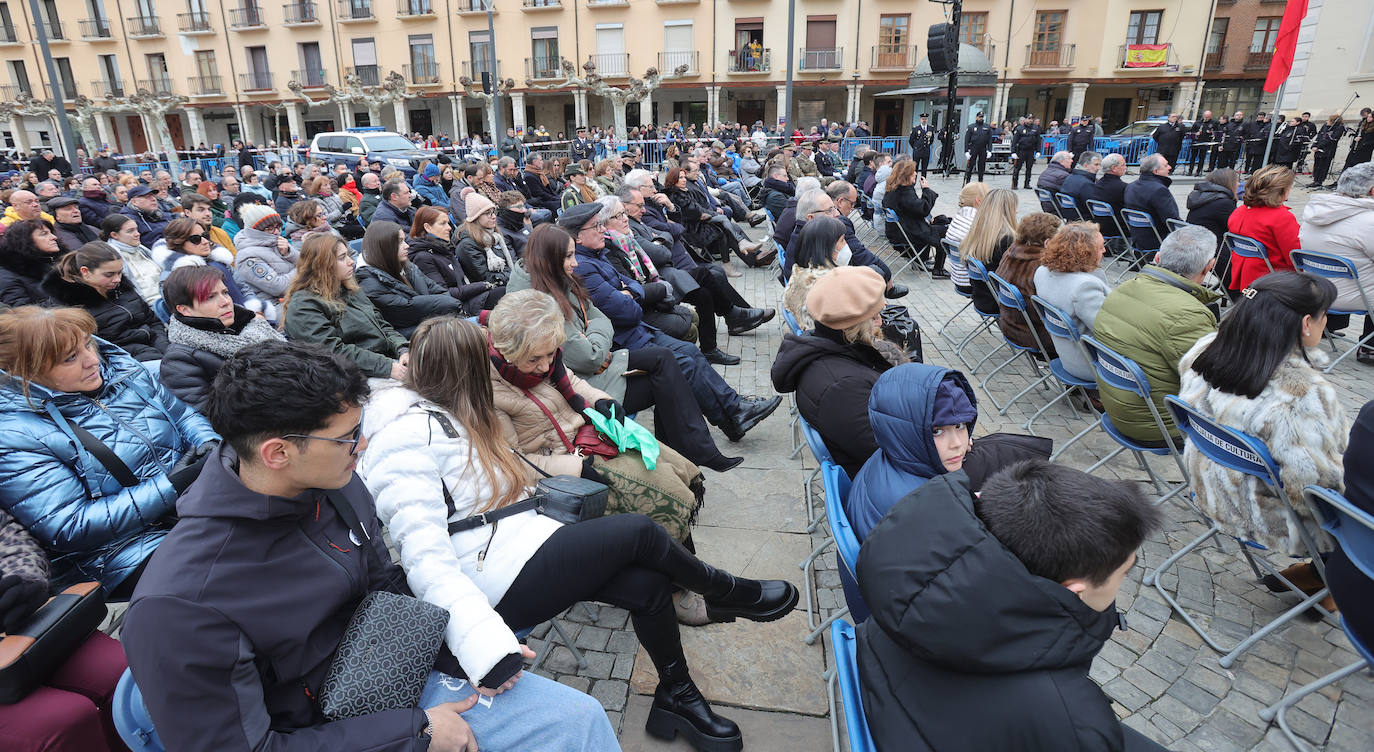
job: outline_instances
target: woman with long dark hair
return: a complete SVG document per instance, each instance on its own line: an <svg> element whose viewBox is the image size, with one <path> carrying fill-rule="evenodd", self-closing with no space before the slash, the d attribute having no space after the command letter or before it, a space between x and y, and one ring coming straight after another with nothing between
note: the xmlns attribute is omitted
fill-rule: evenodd
<svg viewBox="0 0 1374 752"><path fill-rule="evenodd" d="M1306 273L1276 272L1262 276L1243 289L1233 311L1222 319L1217 333L1204 336L1182 359L1179 397L1212 419L1263 439L1280 468L1283 492L1309 534L1321 546L1326 539L1301 493L1310 484L1342 490L1342 457L1347 445L1347 422L1335 389L1319 370L1326 357L1319 349L1329 307L1336 297L1336 287L1327 279ZM1222 467L1205 458L1189 441L1184 453L1200 508L1223 526L1227 533L1291 555L1306 555L1299 527L1265 485L1252 476ZM1309 566L1298 565L1294 570L1305 570L1296 584L1315 593L1322 585Z"/></svg>
<svg viewBox="0 0 1374 752"><path fill-rule="evenodd" d="M14 221L0 237L0 304L15 307L26 305L45 305L50 303L50 294L41 287L43 279L62 251L51 224L43 219Z"/></svg>
<svg viewBox="0 0 1374 752"><path fill-rule="evenodd" d="M490 310L504 293L505 288L484 280L469 281L457 256L456 242L448 213L441 208L427 206L417 209L407 240L409 261L432 282L445 289L450 296L461 303L466 315L475 315L482 310Z"/></svg>
<svg viewBox="0 0 1374 752"><path fill-rule="evenodd" d="M93 241L59 258L45 278L43 286L55 301L63 305L84 308L97 322L97 336L122 348L140 361L154 365L161 359L169 344L165 327L136 291L129 279L123 276L124 263L120 254L106 242Z"/></svg>
<svg viewBox="0 0 1374 752"><path fill-rule="evenodd" d="M808 221L800 228L794 250L794 258L788 260L792 268L783 296L783 305L794 317L803 329L811 329L812 319L805 306L806 297L815 281L829 271L840 266L847 266L852 254L844 240L845 228L840 220L827 216L817 216Z"/></svg>
<svg viewBox="0 0 1374 752"><path fill-rule="evenodd" d="M362 253L366 265L356 271L357 280L381 315L403 336L408 337L424 319L447 314L465 315L463 304L449 294L448 290L429 279L408 258L408 247L403 228L386 220L369 224L363 238Z"/></svg>

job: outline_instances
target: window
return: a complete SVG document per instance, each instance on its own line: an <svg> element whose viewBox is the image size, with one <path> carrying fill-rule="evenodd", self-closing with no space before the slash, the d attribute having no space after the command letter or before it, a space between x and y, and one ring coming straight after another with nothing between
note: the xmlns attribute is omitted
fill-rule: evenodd
<svg viewBox="0 0 1374 752"><path fill-rule="evenodd" d="M268 55L264 46L255 46L246 48L247 55L250 71L260 75L259 78L266 79L267 75L270 71Z"/></svg>
<svg viewBox="0 0 1374 752"><path fill-rule="evenodd" d="M596 52L594 58L599 73L603 75L617 75L622 76L628 74L628 59L625 41L623 24L614 23L610 24L598 24L595 29L596 41Z"/></svg>
<svg viewBox="0 0 1374 752"><path fill-rule="evenodd" d="M379 72L377 61L375 42L374 38L358 38L351 40L352 53L354 65L353 72L361 81L365 85L379 85Z"/></svg>
<svg viewBox="0 0 1374 752"><path fill-rule="evenodd" d="M42 0L39 5L41 12L42 19L46 24L45 28L50 38L55 39L60 39L64 38L60 19L61 17L56 5L55 0Z"/></svg>
<svg viewBox="0 0 1374 752"><path fill-rule="evenodd" d="M165 55L161 53L149 54L145 56L149 78L155 82L166 81L169 77L169 71L166 60Z"/></svg>
<svg viewBox="0 0 1374 752"><path fill-rule="evenodd" d="M408 36L410 62L412 74L411 81L417 83L432 83L437 81L438 72L432 34L422 34Z"/></svg>
<svg viewBox="0 0 1374 752"><path fill-rule="evenodd" d="M973 12L971 13L962 13L960 20L960 43L969 44L978 48L986 53L987 49L985 49L988 17L988 12Z"/></svg>
<svg viewBox="0 0 1374 752"><path fill-rule="evenodd" d="M558 74L561 61L558 44L558 27L537 27L531 28L531 73L532 77L552 77Z"/></svg>
<svg viewBox="0 0 1374 752"><path fill-rule="evenodd" d="M139 15L144 19L148 20L150 23L156 20L157 14L153 0L136 0L136 8Z"/></svg>
<svg viewBox="0 0 1374 752"><path fill-rule="evenodd" d="M215 54L213 50L200 50L195 52L194 58L196 83L200 93L217 93L221 90L218 75Z"/></svg>
<svg viewBox="0 0 1374 752"><path fill-rule="evenodd" d="M694 33L692 20L685 21L668 21L664 23L663 61L662 68L666 71L671 71L682 65L687 65L690 71L696 68L694 57Z"/></svg>
<svg viewBox="0 0 1374 752"><path fill-rule="evenodd" d="M806 44L801 63L801 69L806 70L839 69L841 65L839 50L836 46L836 16L808 16L806 23Z"/></svg>
<svg viewBox="0 0 1374 752"><path fill-rule="evenodd" d="M1224 45L1229 25L1229 18L1219 17L1213 20L1207 43L1206 52L1209 54L1220 53Z"/></svg>
<svg viewBox="0 0 1374 752"><path fill-rule="evenodd" d="M491 71L491 49L490 36L486 30L469 32L469 44L472 78L479 79L482 73Z"/></svg>
<svg viewBox="0 0 1374 752"><path fill-rule="evenodd" d="M1027 63L1031 65L1050 66L1060 65L1060 49L1062 44L1065 25L1066 11L1039 11L1036 15L1035 26L1030 59Z"/></svg>
<svg viewBox="0 0 1374 752"><path fill-rule="evenodd" d="M55 57L53 60L55 66L62 91L62 100L71 100L76 96L77 92L76 86L69 58L61 57Z"/></svg>
<svg viewBox="0 0 1374 752"><path fill-rule="evenodd" d="M120 84L120 75L116 56L112 54L99 55L99 67L104 80L117 86Z"/></svg>
<svg viewBox="0 0 1374 752"><path fill-rule="evenodd" d="M1256 19L1255 26L1250 47L1250 53L1271 53L1275 50L1278 31L1281 23L1281 17L1262 17Z"/></svg>
<svg viewBox="0 0 1374 752"><path fill-rule="evenodd" d="M1129 15L1126 44L1157 44L1163 11L1133 11Z"/></svg>
<svg viewBox="0 0 1374 752"><path fill-rule="evenodd" d="M296 79L306 86L323 86L325 82L319 42L298 43L298 53L300 61L302 75Z"/></svg>
<svg viewBox="0 0 1374 752"><path fill-rule="evenodd" d="M6 37L8 39L13 38L13 30L15 29L8 3L0 3L0 24L5 32L7 32Z"/></svg>
<svg viewBox="0 0 1374 752"><path fill-rule="evenodd" d="M731 72L752 71L764 71L768 70L764 60L763 40L764 36L764 26L762 17L736 19L734 45L729 63Z"/></svg>
<svg viewBox="0 0 1374 752"><path fill-rule="evenodd" d="M874 62L875 68L901 68L907 64L907 49L909 42L909 14L886 14L880 16L880 22L878 39L879 43Z"/></svg>
<svg viewBox="0 0 1374 752"><path fill-rule="evenodd" d="M23 93L33 94L25 66L23 60L12 60L8 62L12 83Z"/></svg>

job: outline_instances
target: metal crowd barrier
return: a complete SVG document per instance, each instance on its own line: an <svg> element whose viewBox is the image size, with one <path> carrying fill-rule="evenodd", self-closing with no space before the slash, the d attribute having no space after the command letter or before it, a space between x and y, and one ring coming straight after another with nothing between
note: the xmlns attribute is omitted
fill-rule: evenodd
<svg viewBox="0 0 1374 752"><path fill-rule="evenodd" d="M1137 166L1144 157L1157 151L1156 141L1149 138L1135 138L1127 139L1109 136L1094 138L1092 150L1104 156L1111 153L1118 153L1125 157L1128 165ZM1067 150L1067 135L1042 136L1042 145L1040 156L1048 160L1055 152ZM1177 162L1186 164L1190 156L1192 140L1185 138Z"/></svg>

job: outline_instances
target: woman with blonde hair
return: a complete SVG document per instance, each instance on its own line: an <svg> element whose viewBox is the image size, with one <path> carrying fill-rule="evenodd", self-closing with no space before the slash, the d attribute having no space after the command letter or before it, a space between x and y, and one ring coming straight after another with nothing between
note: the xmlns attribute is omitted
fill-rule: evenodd
<svg viewBox="0 0 1374 752"><path fill-rule="evenodd" d="M296 274L283 299L282 329L290 340L314 343L351 360L369 377L403 379L408 361L408 342L380 314L354 278L355 263L347 244L337 236L320 234L309 237L302 246Z"/></svg>
<svg viewBox="0 0 1374 752"><path fill-rule="evenodd" d="M965 238L960 245L961 256L965 259L971 258L980 261L989 272L994 272L1000 264L1002 257L1014 242L1017 226L1018 199L1014 191L1003 189L991 189L983 200ZM988 286L981 281L969 280L975 308L982 313L994 314L1000 311L995 297Z"/></svg>
<svg viewBox="0 0 1374 752"><path fill-rule="evenodd" d="M361 430L370 444L358 469L376 500L378 514L396 542L402 564L415 595L450 612L445 640L471 681L493 694L505 688L521 669L523 650L514 631L541 624L581 600L595 600L628 609L635 632L658 673L659 683L647 721L649 733L667 739L681 732L698 749L740 749L741 737L736 724L715 714L692 681L681 643L673 586L705 596L690 616L698 623L744 619L767 622L787 615L798 600L797 588L783 581L745 580L705 564L647 516L621 513L567 525L537 512L529 500L537 477L519 452L502 400L526 401L547 427L548 422L528 398L502 387L493 345L511 344L463 319L443 317L424 322L414 336L415 368L401 385L379 390L370 399ZM551 403L565 400L559 389L569 389L580 403L587 387L571 377L561 388L551 383L549 373L560 366L557 345L550 339L513 365L529 369L530 392ZM560 316L551 300L537 311L550 335L561 332ZM545 294L527 290L506 298L527 297L526 303Z"/></svg>
<svg viewBox="0 0 1374 752"><path fill-rule="evenodd" d="M979 208L991 189L989 185L983 182L975 181L964 185L958 195L958 210L949 225L944 238L959 248L961 255L958 260L950 259L948 269L951 279L958 291L968 294L972 291L969 282L967 268L962 259L962 243L970 230Z"/></svg>
<svg viewBox="0 0 1374 752"><path fill-rule="evenodd" d="M1232 257L1232 262L1229 288L1234 291L1233 298L1256 279L1272 271L1294 270L1289 253L1300 246L1299 221L1285 204L1295 180L1295 173L1289 168L1279 165L1269 165L1257 171L1247 180L1242 199L1243 206L1237 208L1230 216L1227 225L1230 232L1253 238L1264 246L1268 264L1263 260Z"/></svg>

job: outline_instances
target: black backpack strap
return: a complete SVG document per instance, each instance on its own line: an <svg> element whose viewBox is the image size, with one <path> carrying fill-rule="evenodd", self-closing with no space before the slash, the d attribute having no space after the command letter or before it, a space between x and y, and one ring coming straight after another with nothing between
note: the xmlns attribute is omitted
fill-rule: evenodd
<svg viewBox="0 0 1374 752"><path fill-rule="evenodd" d="M139 485L140 481L137 477L119 457L105 444L88 431L76 423L68 422L68 426L86 450L91 453L123 487L133 487Z"/></svg>

